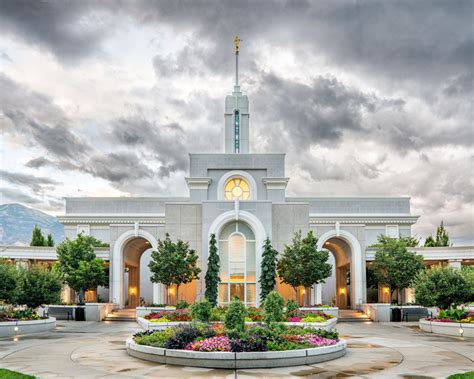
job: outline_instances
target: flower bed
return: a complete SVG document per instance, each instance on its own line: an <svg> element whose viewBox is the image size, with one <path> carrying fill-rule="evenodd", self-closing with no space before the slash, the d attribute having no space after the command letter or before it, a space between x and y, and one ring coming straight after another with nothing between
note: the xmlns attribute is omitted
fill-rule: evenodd
<svg viewBox="0 0 474 379"><path fill-rule="evenodd" d="M437 334L453 336L474 338L474 323L470 323L465 322L463 323L450 320L426 319L419 319L419 328L426 332Z"/></svg>
<svg viewBox="0 0 474 379"><path fill-rule="evenodd" d="M161 311L154 312L144 316L143 318L151 322L162 322L166 323L171 322L184 322L191 321L192 319L191 315L188 309L184 308L185 309L159 310Z"/></svg>
<svg viewBox="0 0 474 379"><path fill-rule="evenodd" d="M193 324L167 328L160 331L149 331L136 334L133 339L127 340L127 349L129 354L136 357L163 363L200 367L242 368L259 367L276 367L315 363L336 358L345 354L345 342L338 339L337 331L327 331L319 329L296 326L289 326L279 323L270 326L256 325L247 325L243 331L226 330L223 324L215 324L193 323Z"/></svg>

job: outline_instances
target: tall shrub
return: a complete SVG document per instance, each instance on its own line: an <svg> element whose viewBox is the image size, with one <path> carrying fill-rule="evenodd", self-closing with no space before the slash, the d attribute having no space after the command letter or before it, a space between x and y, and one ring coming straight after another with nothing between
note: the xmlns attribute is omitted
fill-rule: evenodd
<svg viewBox="0 0 474 379"><path fill-rule="evenodd" d="M26 304L27 306L35 308L43 304L58 304L60 301L60 296L62 288L62 276L58 269L54 267L51 270L47 265L41 264L35 264L26 269L21 269L19 277L19 287L17 303L20 304Z"/></svg>
<svg viewBox="0 0 474 379"><path fill-rule="evenodd" d="M189 243L178 240L175 244L167 233L165 239L158 241L158 250L152 252L149 267L152 274L151 281L154 283L162 283L168 288L172 285L176 285L177 289L177 297L178 299L180 285L188 283L194 280L198 280L201 270L197 265L198 257L193 249L190 250ZM168 297L168 290L166 292Z"/></svg>
<svg viewBox="0 0 474 379"><path fill-rule="evenodd" d="M45 245L51 247L55 246L54 245L54 241L52 237L51 233L49 233L45 242Z"/></svg>
<svg viewBox="0 0 474 379"><path fill-rule="evenodd" d="M246 310L244 304L236 296L231 302L227 310L225 317L225 326L228 330L232 330L243 331L245 327L245 322Z"/></svg>
<svg viewBox="0 0 474 379"><path fill-rule="evenodd" d="M5 260L0 260L0 300L10 304L14 304L17 299L17 293L18 273L15 265Z"/></svg>
<svg viewBox="0 0 474 379"><path fill-rule="evenodd" d="M266 323L275 322L279 322L283 321L283 314L284 300L282 296L275 291L271 291L267 296L265 300L263 308L264 308L264 320Z"/></svg>
<svg viewBox="0 0 474 379"><path fill-rule="evenodd" d="M36 224L32 232L32 238L30 244L30 246L45 246L46 244L46 242L41 230Z"/></svg>
<svg viewBox="0 0 474 379"><path fill-rule="evenodd" d="M213 307L217 306L218 290L218 286L221 280L219 276L220 266L220 261L217 246L215 234L211 234L209 244L209 251L208 264L207 271L205 277L205 296L209 301Z"/></svg>
<svg viewBox="0 0 474 379"><path fill-rule="evenodd" d="M415 291L415 296L416 302L424 306L429 307L435 306L446 309L453 304L456 305L474 300L474 283L467 279L466 275L459 270L450 267L436 266L428 270L421 271L413 278L412 285Z"/></svg>
<svg viewBox="0 0 474 379"><path fill-rule="evenodd" d="M260 298L261 302L264 302L268 294L275 289L277 272L276 274L277 258L278 252L273 248L271 242L269 238L267 238L264 243L262 256L261 269L261 275L259 280L260 286Z"/></svg>

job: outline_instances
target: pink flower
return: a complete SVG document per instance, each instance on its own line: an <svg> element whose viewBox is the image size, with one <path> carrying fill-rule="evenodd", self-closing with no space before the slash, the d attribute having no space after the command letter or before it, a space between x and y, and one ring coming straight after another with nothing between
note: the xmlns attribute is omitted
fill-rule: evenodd
<svg viewBox="0 0 474 379"><path fill-rule="evenodd" d="M214 352L218 351L222 352L231 351L231 345L229 339L225 336L217 336L215 337L209 338L199 341L189 343L185 348L185 350L201 351L206 352Z"/></svg>
<svg viewBox="0 0 474 379"><path fill-rule="evenodd" d="M288 317L287 320L289 322L301 322L301 317Z"/></svg>

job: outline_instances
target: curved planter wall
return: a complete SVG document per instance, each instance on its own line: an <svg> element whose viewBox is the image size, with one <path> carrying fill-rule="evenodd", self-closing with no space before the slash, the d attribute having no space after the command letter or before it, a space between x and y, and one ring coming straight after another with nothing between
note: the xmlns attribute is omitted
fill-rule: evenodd
<svg viewBox="0 0 474 379"><path fill-rule="evenodd" d="M420 329L426 332L437 334L461 337L467 337L474 338L474 324L465 323L449 322L444 322L428 321L425 319L421 319L419 322Z"/></svg>
<svg viewBox="0 0 474 379"><path fill-rule="evenodd" d="M240 353L224 352L199 352L183 350L173 350L141 345L136 344L132 337L126 341L126 346L128 354L137 358L164 364L208 368L238 369L251 368L265 368L286 367L313 364L331 360L341 357L345 355L347 345L345 341L341 339L336 345L306 349L283 351L259 352L244 352Z"/></svg>
<svg viewBox="0 0 474 379"><path fill-rule="evenodd" d="M191 322L151 322L139 316L137 319L138 324L145 330L161 330L173 326L191 324ZM327 322L319 323L313 322L309 323L299 322L284 322L284 324L291 326L313 327L328 330L334 328L337 322L337 318L333 318L326 321ZM247 322L246 325L260 324L256 322Z"/></svg>
<svg viewBox="0 0 474 379"><path fill-rule="evenodd" d="M56 326L56 319L53 317L47 319L26 321L12 321L0 322L0 338L10 337L14 336L45 332L47 331L54 330Z"/></svg>

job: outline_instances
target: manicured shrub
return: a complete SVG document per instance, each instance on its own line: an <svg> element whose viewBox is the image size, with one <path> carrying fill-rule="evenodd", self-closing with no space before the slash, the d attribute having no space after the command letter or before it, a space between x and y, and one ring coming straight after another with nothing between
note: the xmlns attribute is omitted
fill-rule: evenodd
<svg viewBox="0 0 474 379"><path fill-rule="evenodd" d="M199 301L198 301L191 305L190 309L192 318L194 320L204 322L209 322L211 315L212 306L208 299L204 299Z"/></svg>
<svg viewBox="0 0 474 379"><path fill-rule="evenodd" d="M275 322L279 322L283 321L283 310L284 300L282 296L275 291L273 291L268 294L266 299L264 303L264 314L263 318L266 323Z"/></svg>
<svg viewBox="0 0 474 379"><path fill-rule="evenodd" d="M222 307L218 307L216 308L212 308L211 310L211 314L210 321L215 321L213 322L220 321L224 321L225 319L226 309Z"/></svg>
<svg viewBox="0 0 474 379"><path fill-rule="evenodd" d="M235 329L233 330L243 331L245 326L246 309L244 305L238 298L234 298L231 302L226 313L225 320L225 324L226 328L230 330Z"/></svg>
<svg viewBox="0 0 474 379"><path fill-rule="evenodd" d="M16 302L17 295L18 273L15 265L9 262L4 260L0 260L0 301L5 301L6 303L13 304Z"/></svg>
<svg viewBox="0 0 474 379"><path fill-rule="evenodd" d="M286 309L286 316L289 317L295 317L297 312L299 309L299 307L297 303L293 299L289 299L287 302Z"/></svg>
<svg viewBox="0 0 474 379"><path fill-rule="evenodd" d="M45 265L37 264L31 266L27 269L20 270L18 284L18 293L17 304L26 304L27 306L35 308L43 304L56 304L60 302L60 295L62 288L62 277L59 271L53 267L51 270Z"/></svg>
<svg viewBox="0 0 474 379"><path fill-rule="evenodd" d="M186 300L181 300L176 303L176 309L185 309L189 307L189 305Z"/></svg>
<svg viewBox="0 0 474 379"><path fill-rule="evenodd" d="M472 300L474 295L474 283L466 279L467 277L459 270L449 267L437 266L428 270L419 272L413 280L412 285L415 291L415 296L417 303L426 307L438 306L443 309L449 308L453 304L461 304Z"/></svg>

